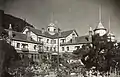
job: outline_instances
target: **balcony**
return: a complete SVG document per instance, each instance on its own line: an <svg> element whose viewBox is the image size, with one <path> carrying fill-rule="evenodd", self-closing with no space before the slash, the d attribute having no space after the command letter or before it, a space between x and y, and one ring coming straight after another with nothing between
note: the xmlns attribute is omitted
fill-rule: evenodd
<svg viewBox="0 0 120 77"><path fill-rule="evenodd" d="M20 49L24 52L29 52L29 49L27 48L22 48Z"/></svg>

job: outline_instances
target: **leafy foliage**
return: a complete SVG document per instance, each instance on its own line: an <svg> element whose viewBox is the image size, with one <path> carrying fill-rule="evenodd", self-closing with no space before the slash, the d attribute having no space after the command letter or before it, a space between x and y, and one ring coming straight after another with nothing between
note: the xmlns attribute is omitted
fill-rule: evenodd
<svg viewBox="0 0 120 77"><path fill-rule="evenodd" d="M76 54L80 59L81 57L82 61L87 69L89 69L93 67L96 67L96 70L103 71L109 71L111 66L112 67L114 68L119 66L120 62L119 55L120 57L120 52L119 43L118 46L116 44L118 43L110 41L109 43L107 40L107 35L102 36L102 37L98 35L94 35L92 38L92 43L90 44L83 45L82 48L79 49L73 52L73 54Z"/></svg>

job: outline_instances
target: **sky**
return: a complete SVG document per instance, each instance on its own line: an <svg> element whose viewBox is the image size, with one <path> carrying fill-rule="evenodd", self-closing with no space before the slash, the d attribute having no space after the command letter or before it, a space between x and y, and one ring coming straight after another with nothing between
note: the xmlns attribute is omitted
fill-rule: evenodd
<svg viewBox="0 0 120 77"><path fill-rule="evenodd" d="M111 20L111 29L112 33L114 33L116 37L116 39L120 40L120 35L119 37L120 29L120 19L119 12L120 14L119 4L118 0L5 0L4 3L4 7L1 8L5 10L5 13L10 14L17 17L24 19L26 19L26 21L35 26L35 28L41 29L42 28L46 28L51 22L56 23L56 27L60 27L63 30L67 30L76 29L77 33L78 31L79 36L82 36L88 33L89 27L90 25L94 30L97 25L98 25L99 21L99 8L101 5L102 22L105 28L109 28L108 27L109 16ZM2 0L1 2L3 2Z"/></svg>

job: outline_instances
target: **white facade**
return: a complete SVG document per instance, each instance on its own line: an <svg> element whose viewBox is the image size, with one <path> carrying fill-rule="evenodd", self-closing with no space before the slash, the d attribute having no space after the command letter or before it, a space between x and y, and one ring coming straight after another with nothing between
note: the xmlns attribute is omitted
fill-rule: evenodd
<svg viewBox="0 0 120 77"><path fill-rule="evenodd" d="M11 45L14 46L17 51L28 50L30 54L31 53L34 52L34 54L35 52L36 54L39 49L39 45L37 44L27 42L17 41L16 42L15 40L11 42Z"/></svg>
<svg viewBox="0 0 120 77"><path fill-rule="evenodd" d="M77 48L81 48L83 44L77 44L75 45L69 45L61 46L60 51L63 52L74 52L72 51L77 50Z"/></svg>
<svg viewBox="0 0 120 77"><path fill-rule="evenodd" d="M49 51L54 52L58 52L58 44L59 46L59 52L64 52L66 51L62 51L62 48L64 47L60 46L60 44L65 43L66 43L72 39L74 38L72 37L78 37L77 33L73 30L73 32L71 32L67 37L63 37L61 38L60 36L59 41L59 45L58 42L58 38L54 38L54 39L43 36L37 35L31 31L27 28L25 30L24 28L23 34L26 34L28 30L30 32L30 36L36 41L38 41L39 38L40 40L43 44L43 48L44 52L51 52ZM50 33L51 32L55 33L54 32L55 29L56 31L56 29L53 24L52 26L49 25L47 29L50 29L49 30L49 33L52 35L54 35ZM67 51L70 52L72 52L72 50ZM75 48L73 48L71 49L75 50ZM71 47L72 46L69 47L70 49ZM48 31L48 30L47 30L47 31Z"/></svg>

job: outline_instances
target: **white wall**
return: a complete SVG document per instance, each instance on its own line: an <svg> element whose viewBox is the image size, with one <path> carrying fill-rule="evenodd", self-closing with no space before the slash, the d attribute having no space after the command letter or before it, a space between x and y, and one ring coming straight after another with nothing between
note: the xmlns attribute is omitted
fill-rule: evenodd
<svg viewBox="0 0 120 77"><path fill-rule="evenodd" d="M106 30L97 30L96 29L95 34L99 34L100 36L104 36L102 35L106 34Z"/></svg>
<svg viewBox="0 0 120 77"><path fill-rule="evenodd" d="M26 34L27 30L28 32L29 30L30 29L26 28L25 29L23 32L23 34Z"/></svg>
<svg viewBox="0 0 120 77"><path fill-rule="evenodd" d="M11 45L15 47L16 50L21 50L22 48L22 44L28 44L28 49L30 52L37 51L38 51L38 45L33 43L24 42L20 41L12 41L12 44ZM17 47L17 43L20 43L20 47L18 49ZM36 45L36 50L34 49L34 45Z"/></svg>
<svg viewBox="0 0 120 77"><path fill-rule="evenodd" d="M30 32L30 36L31 36L33 40L38 41L37 35L31 31Z"/></svg>
<svg viewBox="0 0 120 77"><path fill-rule="evenodd" d="M77 35L75 31L73 31L70 35L66 37L66 42L70 41L71 38L72 40L72 35L74 32L76 38L77 36Z"/></svg>

